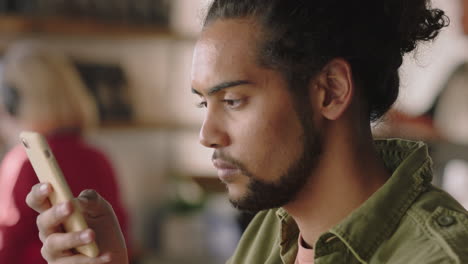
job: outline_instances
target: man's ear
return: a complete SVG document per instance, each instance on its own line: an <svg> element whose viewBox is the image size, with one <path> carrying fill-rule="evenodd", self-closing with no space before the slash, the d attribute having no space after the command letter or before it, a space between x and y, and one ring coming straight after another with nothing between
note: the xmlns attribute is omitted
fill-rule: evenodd
<svg viewBox="0 0 468 264"><path fill-rule="evenodd" d="M338 120L348 108L353 98L355 88L352 76L352 72L350 64L345 59L337 58L330 61L315 78L314 82L314 86L315 93L311 93L317 95L313 100L318 107L316 108L324 118L331 120Z"/></svg>

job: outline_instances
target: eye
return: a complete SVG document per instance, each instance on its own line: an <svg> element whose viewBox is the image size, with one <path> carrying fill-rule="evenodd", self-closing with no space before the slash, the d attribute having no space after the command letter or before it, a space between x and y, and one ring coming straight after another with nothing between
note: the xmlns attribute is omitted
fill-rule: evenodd
<svg viewBox="0 0 468 264"><path fill-rule="evenodd" d="M234 109L240 107L242 105L243 101L242 99L224 99L223 102L227 107Z"/></svg>
<svg viewBox="0 0 468 264"><path fill-rule="evenodd" d="M202 102L196 104L196 107L199 108L206 108L207 106L207 102L206 101L202 101Z"/></svg>

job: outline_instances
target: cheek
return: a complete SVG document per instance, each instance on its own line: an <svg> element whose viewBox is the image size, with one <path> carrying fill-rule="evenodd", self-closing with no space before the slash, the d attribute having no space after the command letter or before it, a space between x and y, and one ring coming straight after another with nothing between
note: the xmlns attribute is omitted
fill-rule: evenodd
<svg viewBox="0 0 468 264"><path fill-rule="evenodd" d="M299 121L294 111L279 107L275 107L269 111L260 111L256 114L251 115L251 118L244 120L243 129L238 129L239 133L237 138L240 149L240 159L251 173L256 177L260 179L275 179L284 174L294 161L298 159L303 151L302 138L303 131Z"/></svg>

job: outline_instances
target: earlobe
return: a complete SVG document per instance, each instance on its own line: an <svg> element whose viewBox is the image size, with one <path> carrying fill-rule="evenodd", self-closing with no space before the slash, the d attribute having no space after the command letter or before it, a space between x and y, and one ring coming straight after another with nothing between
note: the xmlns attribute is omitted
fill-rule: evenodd
<svg viewBox="0 0 468 264"><path fill-rule="evenodd" d="M319 82L323 93L321 105L321 112L324 117L330 120L338 120L346 111L348 109L354 94L354 83L352 77L351 67L347 61L343 59L332 59L324 68L319 76L320 80Z"/></svg>

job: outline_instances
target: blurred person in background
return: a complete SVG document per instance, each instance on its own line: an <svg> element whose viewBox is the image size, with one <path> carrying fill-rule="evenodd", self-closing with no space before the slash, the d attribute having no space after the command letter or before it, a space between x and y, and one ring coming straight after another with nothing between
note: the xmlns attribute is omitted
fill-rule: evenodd
<svg viewBox="0 0 468 264"><path fill-rule="evenodd" d="M468 263L468 212L448 194L431 185L432 171L427 146L423 143L397 139L373 141L370 122L379 119L393 104L399 92L399 70L403 55L415 49L418 43L433 40L449 21L442 10L432 8L427 0L378 0L350 1L345 0L309 1L295 0L214 0L208 11L203 30L195 46L192 71L192 92L200 97L200 107L205 107L205 117L200 133L200 144L213 149L213 164L218 170L218 176L226 184L231 204L242 210L259 212L245 231L233 256L227 262L231 264L356 263ZM37 223L42 236L47 238L43 248L43 256L51 263L103 263L126 264L126 250L111 209L98 193L90 190L86 191L77 199L83 209L93 220L92 229L74 233L55 233L54 228L71 214L73 208L70 202L51 207L44 203L51 191L49 184L40 184L33 187L27 198L28 205L40 213ZM97 239L103 253L96 259L70 253L71 249Z"/></svg>
<svg viewBox="0 0 468 264"><path fill-rule="evenodd" d="M19 131L31 130L44 134L75 196L82 190L90 187L99 191L112 204L122 228L127 235L128 223L127 215L121 198L117 178L109 161L105 155L84 141L82 135L85 130L96 125L98 116L95 103L68 58L64 55L30 43L20 43L8 49L1 64L0 75L0 130L2 138L11 148L0 164L0 263L35 264L46 263L41 256L41 243L35 223L37 214L29 209L24 200L31 187L39 182L22 146L18 144Z"/></svg>

